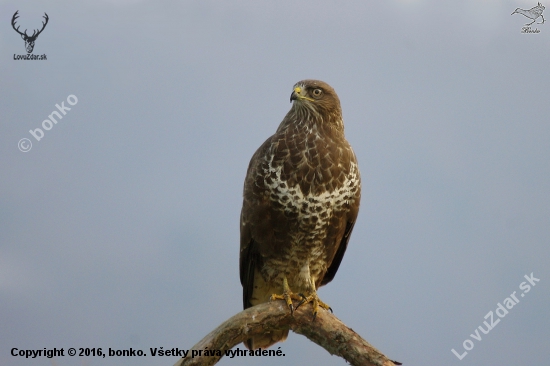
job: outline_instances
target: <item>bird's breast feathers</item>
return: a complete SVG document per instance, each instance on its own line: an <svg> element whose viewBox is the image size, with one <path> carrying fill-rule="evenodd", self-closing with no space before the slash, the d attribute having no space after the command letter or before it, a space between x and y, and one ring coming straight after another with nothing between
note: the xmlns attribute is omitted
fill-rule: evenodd
<svg viewBox="0 0 550 366"><path fill-rule="evenodd" d="M360 176L354 152L342 136L342 143L338 144L323 135L294 134L280 139L275 137L269 150L257 174L262 175L264 197L270 201L272 207L285 214L286 218L295 220L307 235L316 236L326 231L331 219L335 213L343 213L349 210L350 205L360 198Z"/></svg>

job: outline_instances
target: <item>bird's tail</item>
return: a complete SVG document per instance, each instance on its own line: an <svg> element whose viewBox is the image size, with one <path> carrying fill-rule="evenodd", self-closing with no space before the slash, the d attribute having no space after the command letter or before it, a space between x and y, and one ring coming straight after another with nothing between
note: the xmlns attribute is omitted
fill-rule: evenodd
<svg viewBox="0 0 550 366"><path fill-rule="evenodd" d="M268 333L267 332L263 334L255 336L249 339L244 342L245 346L250 350L254 350L259 348L264 349L269 347L278 342L282 342L287 338L289 331L288 327L287 329L272 331Z"/></svg>

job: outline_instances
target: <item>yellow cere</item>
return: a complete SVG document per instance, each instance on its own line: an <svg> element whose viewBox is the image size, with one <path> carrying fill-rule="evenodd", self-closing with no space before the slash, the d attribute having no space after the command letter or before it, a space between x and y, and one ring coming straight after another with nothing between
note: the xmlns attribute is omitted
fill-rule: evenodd
<svg viewBox="0 0 550 366"><path fill-rule="evenodd" d="M296 86L294 89L294 91L298 96L299 99L303 100L303 99L314 102L314 99L309 98L304 96L301 96L300 94L302 90L300 86Z"/></svg>

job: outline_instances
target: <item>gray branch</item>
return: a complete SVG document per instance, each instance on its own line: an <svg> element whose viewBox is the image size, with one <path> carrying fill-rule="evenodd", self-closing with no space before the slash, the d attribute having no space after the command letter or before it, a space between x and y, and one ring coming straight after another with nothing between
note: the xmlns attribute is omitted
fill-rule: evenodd
<svg viewBox="0 0 550 366"><path fill-rule="evenodd" d="M310 305L300 307L292 316L284 301L274 301L255 306L236 314L216 328L195 345L190 351L186 357L180 359L174 366L185 366L196 365L207 366L216 364L226 351L252 336L287 327L296 333L301 334L325 349L331 354L342 357L354 366L388 366L401 365L397 361L392 361L376 349L350 328L344 324L330 312L320 309L314 322L312 319L312 311ZM192 356L192 350L201 351L201 355ZM210 355L211 351L220 351L218 355ZM209 355L204 355L204 350L208 350ZM277 344L271 348L277 350Z"/></svg>

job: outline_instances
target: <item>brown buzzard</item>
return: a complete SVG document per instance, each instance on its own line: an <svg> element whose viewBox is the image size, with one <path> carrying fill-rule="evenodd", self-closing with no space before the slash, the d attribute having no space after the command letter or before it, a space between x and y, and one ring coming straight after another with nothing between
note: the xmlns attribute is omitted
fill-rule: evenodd
<svg viewBox="0 0 550 366"><path fill-rule="evenodd" d="M304 80L295 84L290 100L294 103L274 134L265 141L254 154L250 162L244 184L244 196L240 224L241 239L240 246L240 278L243 289L243 304L245 309L274 299L284 299L293 312L292 298L312 303L314 319L319 307L330 308L317 297L316 290L333 279L343 258L358 212L360 200L360 175L355 155L344 135L344 128L339 98L332 87L322 81ZM248 339L245 344L249 349L266 348L279 341L285 340L288 334L287 329Z"/></svg>

